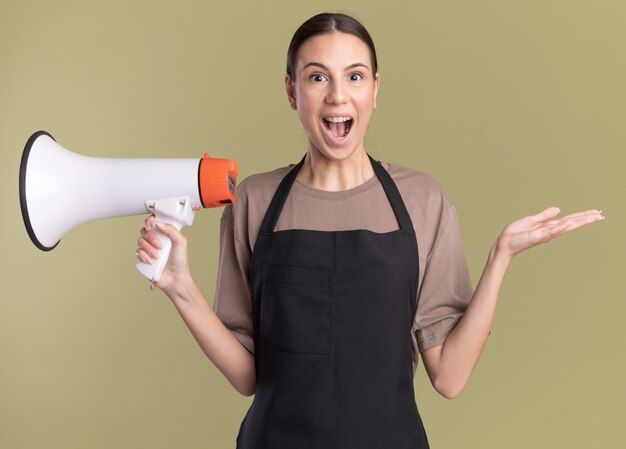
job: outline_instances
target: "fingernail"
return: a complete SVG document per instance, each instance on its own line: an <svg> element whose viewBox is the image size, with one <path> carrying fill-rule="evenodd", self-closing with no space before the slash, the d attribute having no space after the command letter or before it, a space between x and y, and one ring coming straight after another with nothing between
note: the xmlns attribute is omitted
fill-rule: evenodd
<svg viewBox="0 0 626 449"><path fill-rule="evenodd" d="M153 259L158 259L160 256L157 252L153 252L152 254L151 252L151 257L155 258Z"/></svg>
<svg viewBox="0 0 626 449"><path fill-rule="evenodd" d="M153 262L152 259L148 256L146 256L146 260L145 263L150 264L154 263Z"/></svg>
<svg viewBox="0 0 626 449"><path fill-rule="evenodd" d="M160 240L156 240L154 243L154 247L155 246L159 249L163 248L162 247L162 242L161 244Z"/></svg>

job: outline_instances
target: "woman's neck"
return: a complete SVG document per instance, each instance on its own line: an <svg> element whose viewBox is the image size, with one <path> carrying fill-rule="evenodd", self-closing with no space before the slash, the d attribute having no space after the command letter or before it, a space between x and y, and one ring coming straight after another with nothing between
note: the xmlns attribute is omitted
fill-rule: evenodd
<svg viewBox="0 0 626 449"><path fill-rule="evenodd" d="M362 148L357 148L348 158L341 160L333 160L326 157L316 149L309 149L304 162L303 166L298 175L298 180L306 185L315 189L327 191L342 191L354 188L364 183L370 179L375 175L367 154Z"/></svg>

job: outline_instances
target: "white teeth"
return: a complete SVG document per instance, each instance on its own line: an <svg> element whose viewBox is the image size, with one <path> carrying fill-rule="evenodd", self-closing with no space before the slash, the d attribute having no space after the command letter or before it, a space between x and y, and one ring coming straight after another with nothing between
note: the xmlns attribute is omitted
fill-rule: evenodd
<svg viewBox="0 0 626 449"><path fill-rule="evenodd" d="M328 121L329 122L338 123L347 121L352 119L349 117L328 117L324 119Z"/></svg>

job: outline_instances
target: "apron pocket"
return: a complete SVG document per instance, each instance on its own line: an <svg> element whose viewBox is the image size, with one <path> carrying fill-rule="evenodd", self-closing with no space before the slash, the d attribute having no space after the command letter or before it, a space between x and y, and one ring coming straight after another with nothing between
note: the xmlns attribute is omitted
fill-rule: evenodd
<svg viewBox="0 0 626 449"><path fill-rule="evenodd" d="M326 355L330 353L332 312L331 273L330 269L280 265L268 263L265 266L261 310L261 345L265 348L286 352Z"/></svg>

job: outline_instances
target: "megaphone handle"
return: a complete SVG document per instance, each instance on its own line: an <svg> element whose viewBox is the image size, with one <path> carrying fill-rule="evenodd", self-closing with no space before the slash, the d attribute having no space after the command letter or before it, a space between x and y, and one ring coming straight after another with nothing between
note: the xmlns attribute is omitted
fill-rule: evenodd
<svg viewBox="0 0 626 449"><path fill-rule="evenodd" d="M157 250L160 258L154 259L153 257L153 263L149 264L142 262L137 263L136 267L142 274L154 283L158 282L167 264L172 245L171 239L160 231L155 229L155 232L163 247ZM160 219L157 215L156 218L157 221L169 223L173 225L180 230L183 226L179 223L174 223L169 220Z"/></svg>
<svg viewBox="0 0 626 449"><path fill-rule="evenodd" d="M189 198L172 198L146 202L148 209L152 211L155 216L156 221L173 225L179 230L186 225L191 225L193 221L194 212L189 203ZM167 265L172 245L171 239L156 228L155 232L162 244L162 248L158 249L159 259L153 259L153 264L147 264L143 262L139 262L136 266L138 270L154 284L159 281L162 273Z"/></svg>

